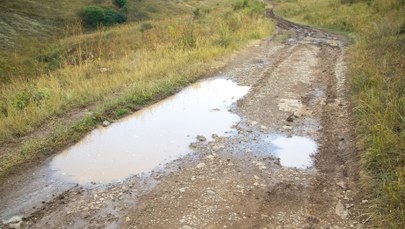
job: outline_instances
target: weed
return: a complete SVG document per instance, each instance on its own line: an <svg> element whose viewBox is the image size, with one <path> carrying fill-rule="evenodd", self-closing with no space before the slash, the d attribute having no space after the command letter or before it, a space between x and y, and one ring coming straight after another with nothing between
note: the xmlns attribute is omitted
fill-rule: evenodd
<svg viewBox="0 0 405 229"><path fill-rule="evenodd" d="M130 112L129 111L129 110L125 108L121 108L116 111L116 115L118 118L122 117Z"/></svg>

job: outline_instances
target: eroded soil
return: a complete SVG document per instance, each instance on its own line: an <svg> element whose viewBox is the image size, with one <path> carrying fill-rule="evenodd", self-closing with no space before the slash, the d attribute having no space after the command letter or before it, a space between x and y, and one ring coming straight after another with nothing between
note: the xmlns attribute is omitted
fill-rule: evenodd
<svg viewBox="0 0 405 229"><path fill-rule="evenodd" d="M58 192L26 212L22 221L16 220L2 227L46 228L255 228L362 228L355 210L361 203L356 197L357 175L357 164L346 84L345 43L342 37L287 22L269 13L278 25L277 34L240 53L222 70L221 75L251 89L246 96L239 100L230 109L242 118L233 128L238 133L228 136L213 136L211 141L197 141L191 145L192 152L156 170L129 178L123 182L107 185L67 185L64 192ZM297 168L287 166L275 155L271 140L275 135L291 139L301 137L315 141L318 150L312 157L313 165Z"/></svg>

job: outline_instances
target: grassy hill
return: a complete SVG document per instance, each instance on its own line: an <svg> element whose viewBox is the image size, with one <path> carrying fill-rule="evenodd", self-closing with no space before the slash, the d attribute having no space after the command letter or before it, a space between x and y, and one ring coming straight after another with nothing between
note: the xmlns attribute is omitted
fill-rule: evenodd
<svg viewBox="0 0 405 229"><path fill-rule="evenodd" d="M80 12L87 6L98 6L113 7L112 0L61 0L57 1L49 0L20 0L8 1L2 0L0 6L0 83L10 80L12 78L24 76L28 78L35 77L55 69L55 63L44 63L42 57L52 54L55 50L49 50L50 46L58 43L60 39L66 38L79 31L72 31L72 27L77 25L77 21L81 19L79 16ZM180 0L129 0L127 6L128 23L151 20L164 20L173 17L187 14L191 15L196 8L201 9L201 12L219 9L231 9L233 5L242 0L212 1ZM88 33L95 30L91 28L83 27L81 32Z"/></svg>

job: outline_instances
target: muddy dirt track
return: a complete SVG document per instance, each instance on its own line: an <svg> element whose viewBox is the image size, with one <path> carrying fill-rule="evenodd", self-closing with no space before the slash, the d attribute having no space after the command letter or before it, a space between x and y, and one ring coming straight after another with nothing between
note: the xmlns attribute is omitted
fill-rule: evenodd
<svg viewBox="0 0 405 229"><path fill-rule="evenodd" d="M356 213L361 201L356 198L357 163L346 81L345 40L339 36L287 22L275 16L269 10L268 15L277 23L277 31L275 35L236 55L221 71L220 76L250 88L249 93L229 108L231 112L240 116L241 120L232 127L235 133L228 136L212 136L212 141L198 140L190 146L193 152L167 164L161 169L129 178L123 182L107 185L65 185L65 190L54 191L53 196L34 206L27 206L24 217L11 220L1 227L46 228L262 228L362 228ZM268 152L274 151L276 139L287 146L293 152L280 153L279 157ZM317 151L307 160L304 155L308 144ZM6 201L12 195L1 195L0 202ZM4 193L6 184L1 184Z"/></svg>

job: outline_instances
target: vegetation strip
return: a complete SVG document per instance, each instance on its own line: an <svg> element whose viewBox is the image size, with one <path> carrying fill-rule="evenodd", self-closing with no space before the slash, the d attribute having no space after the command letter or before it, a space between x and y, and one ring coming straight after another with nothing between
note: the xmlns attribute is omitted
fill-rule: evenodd
<svg viewBox="0 0 405 229"><path fill-rule="evenodd" d="M97 102L101 104L94 113L89 114L83 119L68 127L61 126L42 139L35 139L21 146L21 151L0 154L0 174L4 174L14 166L37 157L40 153L47 154L72 142L77 141L87 132L94 128L101 120L118 118L140 107L146 103L171 94L178 88L187 85L210 71L215 59L220 58L247 45L249 41L260 39L269 35L273 28L271 22L265 16L265 5L256 1L248 1L247 5L224 9L194 11L192 15L182 15L168 19L128 24L108 29L101 28L93 33L83 33L79 23L70 28L70 33L75 35L67 37L56 44L46 58L57 65L56 69L47 74L31 78L16 77L0 88L0 143L7 143L17 136L22 136L34 130L53 117L63 115L66 111Z"/></svg>
<svg viewBox="0 0 405 229"><path fill-rule="evenodd" d="M350 81L352 89L352 99L354 106L354 117L357 124L358 147L362 160L362 180L365 187L369 190L371 201L368 202L368 212L374 226L382 228L405 228L405 83L405 2L400 0L327 0L323 1L309 0L276 0L277 6L274 11L279 15L299 23L307 24L345 33L354 39L355 43L349 47L348 57L347 61L350 66Z"/></svg>

